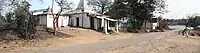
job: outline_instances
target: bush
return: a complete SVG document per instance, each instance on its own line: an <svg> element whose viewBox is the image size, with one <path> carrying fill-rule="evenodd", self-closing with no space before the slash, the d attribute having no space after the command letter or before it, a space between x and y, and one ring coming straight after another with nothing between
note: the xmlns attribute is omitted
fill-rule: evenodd
<svg viewBox="0 0 200 53"><path fill-rule="evenodd" d="M37 32L36 28L38 20L37 19L32 17L31 13L29 13L29 11L27 7L25 6L27 5L20 5L22 6L17 6L17 7L14 11L7 14L6 13L6 17L5 20L8 24L1 26L1 30L4 31L12 31L18 34L15 36L17 36L22 39L35 39L32 37L34 37L36 32Z"/></svg>

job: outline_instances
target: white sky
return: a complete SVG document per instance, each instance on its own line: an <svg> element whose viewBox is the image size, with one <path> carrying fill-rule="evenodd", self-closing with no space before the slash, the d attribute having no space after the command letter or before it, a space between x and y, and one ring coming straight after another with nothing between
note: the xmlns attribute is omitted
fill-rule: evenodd
<svg viewBox="0 0 200 53"><path fill-rule="evenodd" d="M168 4L168 8L166 8L170 11L164 15L164 18L173 19L177 19L184 18L189 14L200 13L200 2L199 4L200 0L167 0L166 4L167 3Z"/></svg>
<svg viewBox="0 0 200 53"><path fill-rule="evenodd" d="M186 15L196 13L200 13L200 0L167 0L166 3L168 6L167 8L169 12L165 14L164 13L164 18L173 19L180 19L186 17ZM49 7L47 6L51 6L51 0L44 0L44 4L43 2L41 6L41 3L35 0L33 0L29 3L31 3L33 7L31 8L34 9L43 9ZM73 7L76 7L78 4L79 0L68 0L73 3Z"/></svg>

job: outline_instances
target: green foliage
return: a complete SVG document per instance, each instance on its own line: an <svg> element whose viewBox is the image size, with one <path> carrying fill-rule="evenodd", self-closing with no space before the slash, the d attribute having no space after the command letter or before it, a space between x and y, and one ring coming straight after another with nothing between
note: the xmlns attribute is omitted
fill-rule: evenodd
<svg viewBox="0 0 200 53"><path fill-rule="evenodd" d="M14 11L15 13L15 17L17 22L16 25L17 23L17 28L16 32L22 36L22 38L25 38L26 34L27 25L28 21L28 12L27 8L25 8L20 6Z"/></svg>
<svg viewBox="0 0 200 53"><path fill-rule="evenodd" d="M200 16L189 16L188 22L187 22L186 26L189 27L196 27L200 25Z"/></svg>
<svg viewBox="0 0 200 53"><path fill-rule="evenodd" d="M116 0L111 7L111 8L107 14L111 16L111 17L115 19L119 19L124 17L128 17L128 12L127 14L128 10L125 9L127 9L126 4L122 3L125 1L123 0Z"/></svg>
<svg viewBox="0 0 200 53"><path fill-rule="evenodd" d="M29 11L28 4L29 6L29 3L25 1L18 3L18 5L14 5L17 7L12 11L14 12L10 12L6 14L4 20L9 24L5 25L8 26L3 29L6 30L11 30L18 34L18 37L24 39L35 39L33 38L35 33L36 33L37 29L36 31L36 26L38 21L37 19L32 17L32 15Z"/></svg>
<svg viewBox="0 0 200 53"><path fill-rule="evenodd" d="M10 12L5 15L6 16L5 20L6 18L6 22L10 23L14 23L14 13Z"/></svg>
<svg viewBox="0 0 200 53"><path fill-rule="evenodd" d="M118 19L120 19L126 17L129 19L128 24L130 25L129 27L133 29L140 29L142 25L145 22L143 21L150 20L151 17L153 17L153 13L155 12L159 12L160 13L164 12L164 9L166 5L165 4L164 0L115 0L115 1L111 7L113 7L109 10L108 15L111 15L111 18Z"/></svg>
<svg viewBox="0 0 200 53"><path fill-rule="evenodd" d="M112 0L88 0L88 4L92 6L94 8L92 9L102 14L104 14L109 8L112 2L110 1Z"/></svg>
<svg viewBox="0 0 200 53"><path fill-rule="evenodd" d="M72 9L72 5L71 7L72 3L67 1L68 0L55 0L59 7L63 10L71 10Z"/></svg>

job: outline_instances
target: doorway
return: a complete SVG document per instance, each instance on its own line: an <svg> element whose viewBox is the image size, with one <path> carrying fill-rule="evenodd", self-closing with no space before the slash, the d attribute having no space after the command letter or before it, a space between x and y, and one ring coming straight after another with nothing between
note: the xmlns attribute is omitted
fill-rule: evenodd
<svg viewBox="0 0 200 53"><path fill-rule="evenodd" d="M76 27L79 27L79 17L77 17L76 20L77 20L76 25Z"/></svg>
<svg viewBox="0 0 200 53"><path fill-rule="evenodd" d="M91 29L94 29L94 18L96 17L90 17L90 23Z"/></svg>

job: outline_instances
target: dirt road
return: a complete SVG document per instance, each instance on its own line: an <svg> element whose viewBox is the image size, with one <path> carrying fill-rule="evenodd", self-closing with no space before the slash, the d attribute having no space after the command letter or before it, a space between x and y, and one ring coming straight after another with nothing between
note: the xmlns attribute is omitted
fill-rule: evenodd
<svg viewBox="0 0 200 53"><path fill-rule="evenodd" d="M159 50L158 48L150 50L150 48L154 48L155 47L151 45L157 44L161 46L167 46L156 42L162 41L160 42L162 43L163 41L162 40L170 36L173 36L175 34L174 31L167 31L169 32L163 32L153 33L141 34L138 35L142 35L136 38L131 38L119 40L111 41L100 42L96 43L84 44L80 44L69 46L57 48L43 48L31 49L22 51L18 51L8 52L9 53L153 53L157 51ZM168 48L172 48L174 47L170 47ZM196 43L197 45L199 44L197 43ZM176 46L175 44L174 48ZM190 46L189 44L188 48ZM195 51L199 52L196 50L195 50ZM194 48L197 49L199 48ZM182 46L184 46L183 44ZM163 48L162 50L164 50ZM155 49L156 51L154 51ZM165 52L167 52L166 50ZM157 53L159 53L158 51Z"/></svg>

